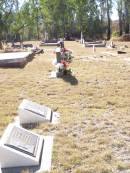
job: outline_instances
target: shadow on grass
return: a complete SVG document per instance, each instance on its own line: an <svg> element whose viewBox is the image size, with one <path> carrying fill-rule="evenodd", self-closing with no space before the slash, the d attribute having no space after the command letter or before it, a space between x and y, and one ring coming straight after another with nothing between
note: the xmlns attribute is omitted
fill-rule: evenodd
<svg viewBox="0 0 130 173"><path fill-rule="evenodd" d="M72 74L66 74L68 75L64 75L62 78L64 81L70 83L72 85L78 85L78 80L74 77L76 76L72 76Z"/></svg>

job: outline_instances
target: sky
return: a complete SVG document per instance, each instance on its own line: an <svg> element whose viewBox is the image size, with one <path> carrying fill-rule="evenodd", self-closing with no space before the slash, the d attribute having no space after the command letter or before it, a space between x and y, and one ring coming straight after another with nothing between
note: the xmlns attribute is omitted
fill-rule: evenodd
<svg viewBox="0 0 130 173"><path fill-rule="evenodd" d="M112 20L118 20L118 15L116 10L114 11L113 12L113 13L111 17Z"/></svg>
<svg viewBox="0 0 130 173"><path fill-rule="evenodd" d="M19 0L20 3L20 7L22 5L25 0Z"/></svg>
<svg viewBox="0 0 130 173"><path fill-rule="evenodd" d="M118 20L118 13L116 7L113 7L112 12L113 12L112 17L111 15L112 20Z"/></svg>

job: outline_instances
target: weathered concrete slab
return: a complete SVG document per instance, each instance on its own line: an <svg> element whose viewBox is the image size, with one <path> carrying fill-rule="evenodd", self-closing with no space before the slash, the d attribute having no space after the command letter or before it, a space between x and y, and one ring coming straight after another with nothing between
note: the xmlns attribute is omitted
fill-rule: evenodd
<svg viewBox="0 0 130 173"><path fill-rule="evenodd" d="M42 42L44 43L40 43L40 46L57 46L57 42L55 43L46 43Z"/></svg>
<svg viewBox="0 0 130 173"><path fill-rule="evenodd" d="M23 67L27 62L31 60L33 55L32 52L14 52L16 53L12 52L14 53L0 53L0 67Z"/></svg>
<svg viewBox="0 0 130 173"><path fill-rule="evenodd" d="M104 43L98 43L90 44L86 42L85 43L85 47L91 47L95 46L96 47L105 47L106 45L105 41Z"/></svg>
<svg viewBox="0 0 130 173"><path fill-rule="evenodd" d="M57 46L58 42L59 43L64 45L64 42L59 40L45 40L47 41L42 41L40 44L40 46Z"/></svg>
<svg viewBox="0 0 130 173"><path fill-rule="evenodd" d="M100 44L104 42L101 40L97 41L93 41L89 42L90 41L85 41L86 44Z"/></svg>

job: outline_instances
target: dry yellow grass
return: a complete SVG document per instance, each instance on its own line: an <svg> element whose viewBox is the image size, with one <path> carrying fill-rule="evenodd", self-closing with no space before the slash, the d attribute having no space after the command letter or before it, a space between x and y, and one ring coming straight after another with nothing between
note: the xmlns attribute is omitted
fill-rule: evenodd
<svg viewBox="0 0 130 173"><path fill-rule="evenodd" d="M78 42L66 42L65 45L72 50L75 57L71 66L74 75L70 82L67 77L63 79L49 79L49 73L53 68L51 62L55 55L53 53L53 48L46 47L44 54L36 56L34 60L26 65L25 69L0 69L0 131L1 135L4 129L13 119L17 114L17 108L23 98L30 99L38 103L47 105L61 113L61 123L57 125L42 124L33 130L40 134L55 135L53 151L52 169L51 173L126 173L130 172L130 110L130 64L128 55L120 55L120 57L114 57L107 55L102 57L101 52L106 51L104 48L97 48L94 56L99 58L92 58L93 55L92 48L83 48ZM130 52L129 47L126 51Z"/></svg>

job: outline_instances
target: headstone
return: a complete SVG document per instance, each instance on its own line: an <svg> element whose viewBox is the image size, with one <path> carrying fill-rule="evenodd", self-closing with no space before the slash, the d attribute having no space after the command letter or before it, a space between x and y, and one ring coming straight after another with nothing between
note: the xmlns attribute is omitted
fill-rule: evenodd
<svg viewBox="0 0 130 173"><path fill-rule="evenodd" d="M5 143L5 145L9 147L17 150L27 154L31 156L36 157L38 142L39 144L39 140L38 136L37 136L33 134L29 134L31 133L26 131L25 133L21 128L15 127L13 127L12 131L9 137Z"/></svg>
<svg viewBox="0 0 130 173"><path fill-rule="evenodd" d="M35 170L39 171L50 171L51 167L51 157L52 153L53 137L49 136L41 136L34 133L30 132L27 130L12 123L13 124L9 124L4 133L0 141L0 166L1 170L8 169L10 169L10 173L11 171L12 167L14 171L16 169L14 168L23 167L23 170L25 166L27 168L29 167L31 168L32 166L32 170L33 170L35 166Z"/></svg>
<svg viewBox="0 0 130 173"><path fill-rule="evenodd" d="M24 99L21 104L20 104L18 113L19 115L20 124L29 124L33 123L48 122L55 123L57 118L58 121L59 115L59 114L55 112L52 111L49 107L42 105L36 103L28 100Z"/></svg>

